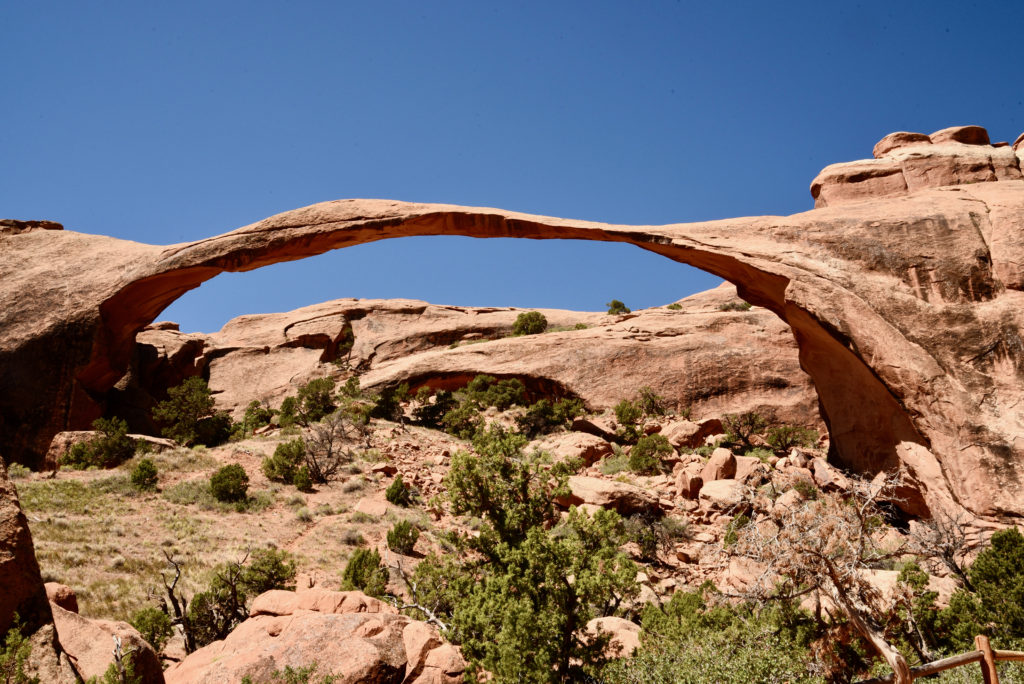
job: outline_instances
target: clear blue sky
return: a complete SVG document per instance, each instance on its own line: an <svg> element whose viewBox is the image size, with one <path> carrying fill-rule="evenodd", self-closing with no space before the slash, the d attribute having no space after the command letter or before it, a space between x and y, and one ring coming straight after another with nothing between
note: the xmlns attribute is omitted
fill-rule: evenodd
<svg viewBox="0 0 1024 684"><path fill-rule="evenodd" d="M980 124L997 140L1012 140L1024 130L1023 2L869 2L366 2L1 2L0 217L59 220L69 229L153 243L176 243L224 232L282 211L333 198L368 197L487 206L566 217L628 223L663 223L810 209L809 181L828 163L868 157L876 140L894 130L929 132L951 125ZM629 246L456 238L389 240L249 273L223 275L185 296L163 314L189 330L214 330L237 314L283 310L338 297L412 297L445 304L543 306L596 310L614 296L635 308L663 304L718 283L712 277Z"/></svg>

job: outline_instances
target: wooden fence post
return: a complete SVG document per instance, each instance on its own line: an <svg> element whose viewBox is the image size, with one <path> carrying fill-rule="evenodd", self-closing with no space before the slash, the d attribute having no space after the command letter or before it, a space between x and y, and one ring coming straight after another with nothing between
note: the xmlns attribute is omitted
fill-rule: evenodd
<svg viewBox="0 0 1024 684"><path fill-rule="evenodd" d="M982 669L983 680L984 684L999 684L998 674L996 669L994 654L987 636L981 635L975 636L975 643L977 650L982 652L983 658L979 663Z"/></svg>

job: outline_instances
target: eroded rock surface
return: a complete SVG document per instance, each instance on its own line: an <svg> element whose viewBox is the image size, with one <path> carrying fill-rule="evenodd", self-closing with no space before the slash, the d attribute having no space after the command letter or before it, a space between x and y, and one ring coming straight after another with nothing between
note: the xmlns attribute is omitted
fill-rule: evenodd
<svg viewBox="0 0 1024 684"><path fill-rule="evenodd" d="M781 421L811 426L819 424L817 400L810 378L800 370L795 341L787 325L766 309L721 312L720 306L740 303L733 285L724 286L680 300L681 310L649 309L627 316L542 309L554 332L511 338L512 325L522 309L439 306L411 300L336 300L281 314L236 317L215 334L186 334L167 329L166 324L140 332L131 373L136 391L118 414L135 418L138 429L148 418L130 407L151 407L156 397L191 373L206 375L219 407L240 416L253 398L275 407L307 380L341 373L335 361L361 372L361 386L371 390L408 382L414 390L423 385L439 388L459 387L478 374L521 378L534 396L575 396L593 410L607 409L647 384L672 405L693 408L695 415L716 415L753 410L773 414Z"/></svg>
<svg viewBox="0 0 1024 684"><path fill-rule="evenodd" d="M103 410L102 400L129 367L136 335L177 297L223 271L242 271L364 242L411 235L585 239L631 243L735 282L742 298L772 311L790 326L800 349L800 363L814 381L831 438L830 461L867 473L903 467L933 508L965 506L978 515L1024 515L1024 430L1022 317L1024 312L1024 182L1020 178L1020 146L985 146L978 130L960 128L922 140L891 140L880 148L883 159L897 159L905 192L888 172L864 186L870 190L852 198L824 176L816 181L821 208L788 217L757 217L661 226L624 226L533 216L500 210L373 200L338 200L286 212L233 232L192 243L161 247L66 231L36 230L0 234L0 387L0 438L16 461L38 462L56 431L83 428Z"/></svg>

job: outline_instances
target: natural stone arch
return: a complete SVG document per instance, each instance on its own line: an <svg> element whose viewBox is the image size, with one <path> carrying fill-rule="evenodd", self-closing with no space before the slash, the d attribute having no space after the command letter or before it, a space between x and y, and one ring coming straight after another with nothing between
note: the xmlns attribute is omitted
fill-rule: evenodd
<svg viewBox="0 0 1024 684"><path fill-rule="evenodd" d="M998 182L952 188L922 189L882 199L841 203L842 192L829 191L830 206L789 217L759 217L662 226L623 226L536 216L498 210L371 200L338 200L287 212L232 232L192 243L161 247L39 228L1 236L0 271L7 292L32 292L31 300L5 297L0 355L4 384L15 391L3 400L0 433L15 457L36 455L54 431L83 424L100 410L95 400L118 380L126 368L135 334L176 298L222 271L243 271L361 243L402 236L448 235L613 241L632 244L730 280L746 300L771 310L790 325L799 347L801 364L815 382L837 462L869 473L901 464L932 504L948 505L950 494L979 514L1021 513L1018 457L1024 454L1024 420L1018 408L1024 353L1020 339L1022 300L1019 275L1024 241L1018 238L1024 213L1024 181L1000 178ZM52 380L34 396L24 391L31 377ZM1001 486L975 492L973 484L998 481ZM33 321L48 309L60 315ZM30 426L19 431L12 418Z"/></svg>

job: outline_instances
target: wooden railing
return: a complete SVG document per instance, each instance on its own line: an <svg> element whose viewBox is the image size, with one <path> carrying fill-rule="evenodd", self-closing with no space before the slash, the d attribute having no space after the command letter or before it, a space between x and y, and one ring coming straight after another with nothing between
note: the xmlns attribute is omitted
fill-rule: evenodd
<svg viewBox="0 0 1024 684"><path fill-rule="evenodd" d="M998 674L995 665L996 661L1024 661L1024 652L1000 650L993 650L986 636L979 635L974 639L977 650L960 654L911 668L911 681L924 676L933 675L946 670L974 663L980 663L984 684L999 684ZM886 677L860 681L856 684L893 684L896 680L895 674Z"/></svg>

